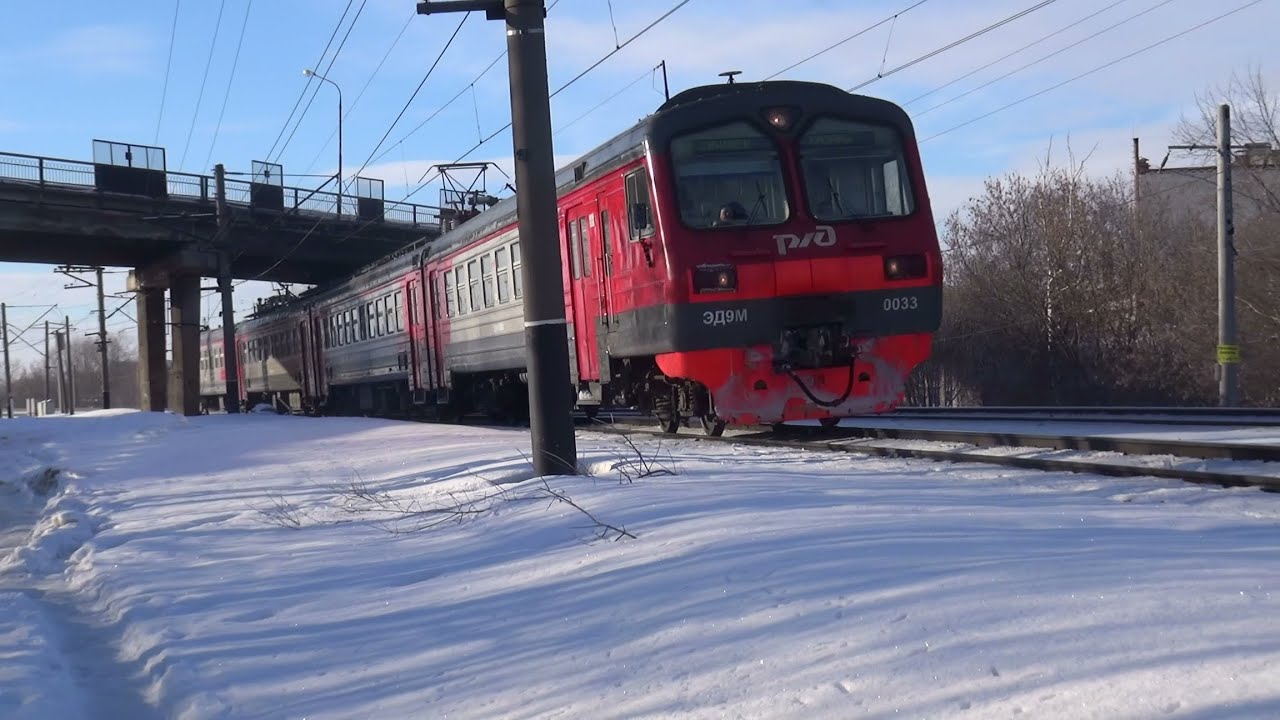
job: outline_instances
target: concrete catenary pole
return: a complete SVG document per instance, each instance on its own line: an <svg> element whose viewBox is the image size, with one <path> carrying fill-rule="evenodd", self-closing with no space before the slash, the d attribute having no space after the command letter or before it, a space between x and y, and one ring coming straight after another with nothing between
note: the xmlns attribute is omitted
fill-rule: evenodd
<svg viewBox="0 0 1280 720"><path fill-rule="evenodd" d="M58 408L59 412L64 414L67 412L66 397L66 386L64 370L63 334L60 330L54 330L57 362L57 382Z"/></svg>
<svg viewBox="0 0 1280 720"><path fill-rule="evenodd" d="M101 409L111 409L111 401L108 350L104 292L104 268L98 267L96 271L98 290L97 294L99 327L98 333L98 342L100 358L101 382Z"/></svg>
<svg viewBox="0 0 1280 720"><path fill-rule="evenodd" d="M1217 209L1219 305L1219 327L1218 360L1220 368L1219 405L1228 408L1238 403L1238 385L1239 353L1235 310L1234 243L1234 232L1232 206L1230 106L1222 103L1219 108L1218 131L1218 164Z"/></svg>
<svg viewBox="0 0 1280 720"><path fill-rule="evenodd" d="M69 320L69 316L64 316L66 347L67 406L67 410L70 415L75 415L75 409L76 397L75 390L75 373L71 331L71 326Z"/></svg>
<svg viewBox="0 0 1280 720"><path fill-rule="evenodd" d="M0 334L2 334L3 354L5 381L5 407L8 418L12 419L13 415L12 404L11 371L10 365L9 338L7 319L7 305L0 302Z"/></svg>
<svg viewBox="0 0 1280 720"><path fill-rule="evenodd" d="M44 355L43 359L44 369L44 398L47 402L52 399L51 388L51 381L50 370L51 372L49 349L50 325L49 320L44 320Z"/></svg>
<svg viewBox="0 0 1280 720"><path fill-rule="evenodd" d="M216 209L219 243L224 249L219 271L218 286L222 302L223 369L225 376L224 410L229 414L239 414L238 379L238 365L235 347L235 332L233 290L229 251L225 250L229 243L230 226L231 220L226 200L225 171L223 164L217 164L215 168Z"/></svg>
<svg viewBox="0 0 1280 720"><path fill-rule="evenodd" d="M577 474L576 434L572 419L573 390L569 380L569 357L558 229L544 26L545 0L427 0L416 5L419 14L465 11L484 11L487 18L506 20L519 239L524 287L524 311L533 465L538 475Z"/></svg>

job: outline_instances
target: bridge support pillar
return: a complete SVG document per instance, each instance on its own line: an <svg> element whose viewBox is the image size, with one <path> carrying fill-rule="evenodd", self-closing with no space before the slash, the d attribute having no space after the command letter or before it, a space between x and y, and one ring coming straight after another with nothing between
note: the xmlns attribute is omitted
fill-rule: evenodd
<svg viewBox="0 0 1280 720"><path fill-rule="evenodd" d="M138 330L138 366L141 410L161 412L167 408L165 292L164 287L135 287Z"/></svg>
<svg viewBox="0 0 1280 720"><path fill-rule="evenodd" d="M199 357L200 349L200 297L201 277L197 275L171 275L170 294L170 315L172 358L170 370L170 408L175 412L187 416L200 415Z"/></svg>

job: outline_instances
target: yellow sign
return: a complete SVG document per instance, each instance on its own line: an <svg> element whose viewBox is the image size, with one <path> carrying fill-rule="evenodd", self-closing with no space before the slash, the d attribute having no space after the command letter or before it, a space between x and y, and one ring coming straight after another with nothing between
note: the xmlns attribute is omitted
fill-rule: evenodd
<svg viewBox="0 0 1280 720"><path fill-rule="evenodd" d="M1240 349L1238 345L1217 345L1217 360L1219 364L1235 364L1240 362Z"/></svg>

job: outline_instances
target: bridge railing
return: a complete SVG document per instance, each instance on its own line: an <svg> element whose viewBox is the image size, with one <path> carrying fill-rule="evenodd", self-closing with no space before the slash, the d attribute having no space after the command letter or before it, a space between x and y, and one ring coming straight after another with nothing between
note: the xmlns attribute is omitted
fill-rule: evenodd
<svg viewBox="0 0 1280 720"><path fill-rule="evenodd" d="M5 152L0 152L0 182L11 181L66 188L96 189L94 163ZM338 215L338 194L332 191L290 187L283 187L283 209L316 214ZM189 173L165 171L166 190L170 198L190 199L212 203L216 196L215 177ZM415 226L439 226L438 208L407 202L385 201L381 215L384 221ZM224 181L228 203L243 206L250 206L252 182L228 176ZM345 193L341 199L341 216L359 218L358 199Z"/></svg>

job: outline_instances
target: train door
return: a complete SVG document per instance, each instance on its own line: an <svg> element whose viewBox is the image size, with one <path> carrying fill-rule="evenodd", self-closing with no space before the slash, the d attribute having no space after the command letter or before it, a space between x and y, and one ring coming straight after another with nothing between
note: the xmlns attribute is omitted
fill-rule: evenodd
<svg viewBox="0 0 1280 720"><path fill-rule="evenodd" d="M423 299L423 285L420 272L416 269L409 281L407 289L409 322L408 327L409 341L410 389L416 402L422 402L423 394L430 381L430 367L425 347L427 335L427 327Z"/></svg>
<svg viewBox="0 0 1280 720"><path fill-rule="evenodd" d="M299 375L299 384L300 404L305 407L309 398L313 396L311 388L314 383L314 369L312 361L313 337L308 317L304 315L299 321L297 326Z"/></svg>
<svg viewBox="0 0 1280 720"><path fill-rule="evenodd" d="M572 290L572 315L579 380L598 380L598 362L597 337L595 321L600 312L600 295L597 278L601 274L593 267L598 243L594 238L599 236L595 213L595 203L585 203L568 209L565 216L565 224L569 255L570 279Z"/></svg>
<svg viewBox="0 0 1280 720"><path fill-rule="evenodd" d="M616 309L613 294L613 280L616 268L614 264L620 260L621 256L615 256L615 248L617 223L621 218L615 215L624 205L622 193L618 191L600 194L597 198L596 218L598 231L595 233L598 262L597 290L599 297L600 318L603 325L607 327L611 324Z"/></svg>
<svg viewBox="0 0 1280 720"><path fill-rule="evenodd" d="M429 371L428 375L430 387L438 389L444 387L444 323L448 323L448 311L444 301L444 292L448 285L445 280L454 270L445 270L443 275L433 270L427 275L428 279L425 290L422 294L422 315L426 320L426 335L422 340L425 344L426 351L424 355Z"/></svg>

